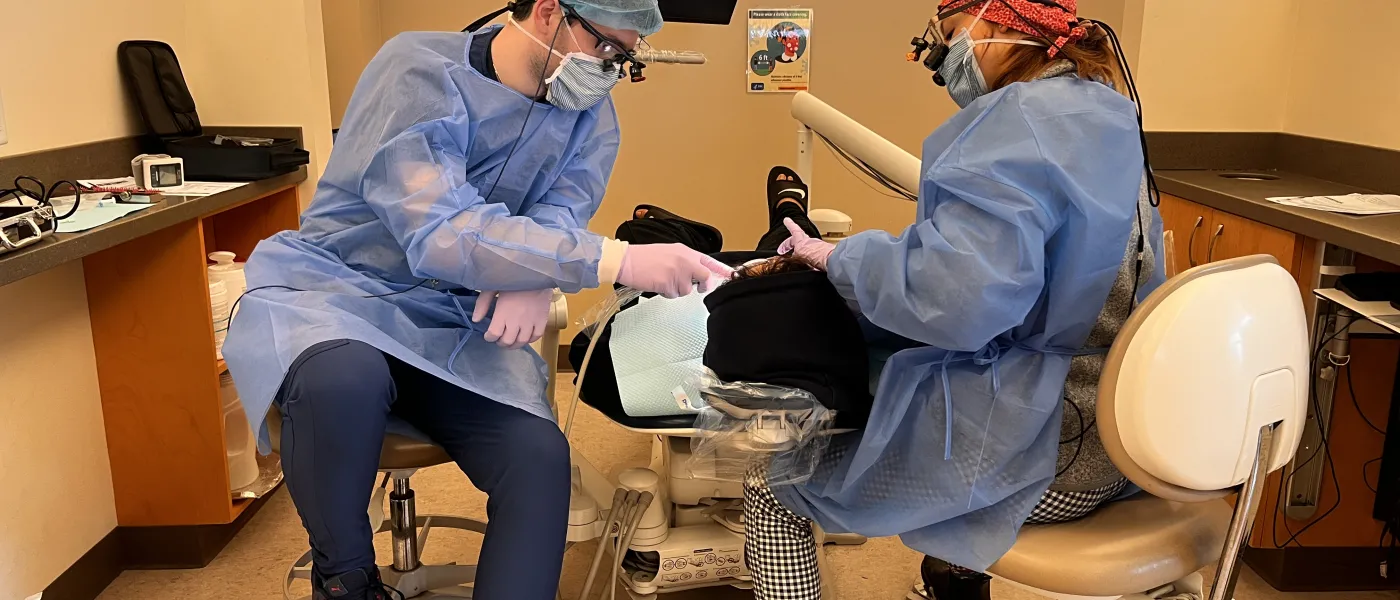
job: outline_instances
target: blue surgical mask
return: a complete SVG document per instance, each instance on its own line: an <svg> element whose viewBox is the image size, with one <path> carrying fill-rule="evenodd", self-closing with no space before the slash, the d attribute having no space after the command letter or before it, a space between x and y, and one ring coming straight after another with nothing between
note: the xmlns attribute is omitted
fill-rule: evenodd
<svg viewBox="0 0 1400 600"><path fill-rule="evenodd" d="M983 7L971 26L958 32L949 44L948 53L939 72L945 81L948 92L953 101L961 108L965 108L978 98L988 93L985 77L977 61L974 49L977 45L997 43L1046 47L1046 44L1037 41L1017 39L994 39L972 40L970 30L976 26L989 6L990 2Z"/></svg>

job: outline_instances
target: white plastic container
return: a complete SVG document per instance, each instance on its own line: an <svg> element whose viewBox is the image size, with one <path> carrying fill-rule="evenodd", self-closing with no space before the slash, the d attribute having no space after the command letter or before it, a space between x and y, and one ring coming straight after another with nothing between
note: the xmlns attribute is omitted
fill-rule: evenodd
<svg viewBox="0 0 1400 600"><path fill-rule="evenodd" d="M238 396L231 374L225 372L220 377L220 391L229 475L230 490L235 490L249 486L258 478L259 470L255 455L256 449L250 426Z"/></svg>
<svg viewBox="0 0 1400 600"><path fill-rule="evenodd" d="M220 251L208 254L209 259L216 264L208 266L209 282L220 281L225 283L231 302L243 294L247 288L244 270L245 263L235 262L236 254L232 252Z"/></svg>
<svg viewBox="0 0 1400 600"><path fill-rule="evenodd" d="M209 283L211 308L215 342L215 347L218 358L222 359L222 347L225 339L230 318L229 309L229 296L225 283L221 281Z"/></svg>

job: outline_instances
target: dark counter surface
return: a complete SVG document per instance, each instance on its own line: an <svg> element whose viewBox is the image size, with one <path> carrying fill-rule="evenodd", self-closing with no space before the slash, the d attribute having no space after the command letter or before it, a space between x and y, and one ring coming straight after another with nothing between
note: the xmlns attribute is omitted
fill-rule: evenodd
<svg viewBox="0 0 1400 600"><path fill-rule="evenodd" d="M33 246L6 254L0 254L0 285L5 285L32 275L87 256L168 227L214 213L301 183L307 179L307 168L303 167L296 172L268 179L253 182L233 190L205 197L168 196L148 209L129 214L112 222L84 232L57 234Z"/></svg>
<svg viewBox="0 0 1400 600"><path fill-rule="evenodd" d="M1165 170L1156 172L1161 192L1275 227L1339 246L1395 264L1400 264L1400 215L1354 216L1291 207L1269 202L1268 197L1335 195L1355 193L1376 193L1369 190L1285 171L1274 170L1254 171ZM1253 173L1275 178L1261 181L1223 177L1234 173Z"/></svg>

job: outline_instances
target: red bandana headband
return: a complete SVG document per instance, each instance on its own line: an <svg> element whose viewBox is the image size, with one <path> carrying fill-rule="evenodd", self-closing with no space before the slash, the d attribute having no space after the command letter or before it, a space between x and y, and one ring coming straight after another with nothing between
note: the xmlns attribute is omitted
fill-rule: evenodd
<svg viewBox="0 0 1400 600"><path fill-rule="evenodd" d="M1056 36L1048 52L1052 58L1065 46L1076 42L1089 34L1086 25L1077 18L1077 0L1054 0L1061 8L1026 0L989 0L990 5L982 16L984 20L1002 25L1036 37ZM974 7L965 11L970 14L976 14L984 3L966 0L941 0L939 7L940 11L953 7L964 8L970 5Z"/></svg>

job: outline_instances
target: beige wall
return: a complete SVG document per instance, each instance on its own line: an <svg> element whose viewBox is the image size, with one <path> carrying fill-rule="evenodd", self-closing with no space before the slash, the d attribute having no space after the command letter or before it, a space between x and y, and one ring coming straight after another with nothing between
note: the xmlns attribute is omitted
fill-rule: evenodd
<svg viewBox="0 0 1400 600"><path fill-rule="evenodd" d="M1326 10L1303 10L1307 17L1299 19L1296 40L1302 42L1284 57L1293 67L1288 96L1289 100L1284 129L1292 133L1400 150L1400 77L1393 66L1400 57L1400 49L1384 35L1368 35L1370 31L1394 31L1400 27L1400 2L1367 0L1335 0L1326 4Z"/></svg>
<svg viewBox="0 0 1400 600"><path fill-rule="evenodd" d="M795 166L797 124L789 115L790 95L749 95L746 86L745 10L773 5L755 0L741 0L733 23L727 26L670 24L650 41L659 48L696 50L705 53L711 62L703 67L657 65L650 68L645 84L620 84L614 95L624 125L622 151L602 210L593 218L592 230L610 236L636 204L653 203L716 226L724 232L727 249L751 249L767 227L763 188L768 169L779 164ZM875 13L868 4L843 0L811 0L801 5L815 9L813 56L813 93L917 156L923 138L957 109L944 91L932 84L925 68L904 61L910 38L921 32L932 13L932 3L906 2L883 6ZM816 151L813 206L841 208L861 227L899 231L913 219L914 204L886 197L849 172L824 147ZM494 3L453 0L394 0L384 3L380 22L383 39L409 30L458 30L494 7ZM348 89L346 83L333 81L360 72L347 63L359 60L363 37L338 48L327 38L333 90ZM1083 13L1113 22L1123 18L1122 0L1083 1ZM602 296L588 291L570 303L577 316ZM328 24L334 11L354 12L357 7L327 5Z"/></svg>
<svg viewBox="0 0 1400 600"><path fill-rule="evenodd" d="M0 148L1 156L124 136L139 130L138 116L127 100L116 66L116 44L127 39L158 39L179 47L185 40L184 0L132 0L120 3L97 0L0 0L0 19L9 24L24 23L29 25L6 27L4 51L0 51L0 89L3 93L10 142Z"/></svg>
<svg viewBox="0 0 1400 600"><path fill-rule="evenodd" d="M81 264L75 263L0 288L0 315L31 315L37 318L7 320L7 342L0 345L0 381L8 382L0 396L0 479L8 482L6 493L0 496L0 598L22 598L39 591L116 526L93 348ZM142 0L123 4L94 0L30 1L2 0L0 14L6 22L28 25L8 28L5 52L0 52L0 72L10 143L0 147L3 156L129 135L139 131L138 120L126 99L115 64L115 46L124 39L158 39L180 46L186 36L183 0Z"/></svg>
<svg viewBox="0 0 1400 600"><path fill-rule="evenodd" d="M331 122L321 0L186 0L188 24L199 31L190 30L185 48L177 48L203 123L216 125L302 126L305 146L311 154L311 177L301 187L303 201L308 201L323 170L331 148Z"/></svg>
<svg viewBox="0 0 1400 600"><path fill-rule="evenodd" d="M321 165L329 151L329 107L319 0L259 0L234 3L221 0L0 0L0 19L25 26L9 28L0 58L0 72L10 143L0 147L0 157L136 134L144 130L121 84L115 61L116 44L127 39L155 39L170 43L178 52L205 124L298 125L307 129L308 147ZM7 482L6 494L0 495L0 598L23 598L41 590L115 527L116 523L82 264L75 262L0 288L0 314L33 316L7 321L6 340L0 347L0 434L0 480Z"/></svg>
<svg viewBox="0 0 1400 600"><path fill-rule="evenodd" d="M1298 57L1311 53L1335 55L1319 49L1338 46L1315 45L1311 35L1295 36L1294 26L1300 4L1299 0L1147 0L1143 11L1138 70L1140 91L1144 101L1146 127L1155 131L1283 131L1292 66Z"/></svg>
<svg viewBox="0 0 1400 600"><path fill-rule="evenodd" d="M333 0L323 6L323 13L328 65L332 122L335 128L339 127L349 100L360 74L382 44L384 38L381 28L381 0Z"/></svg>

